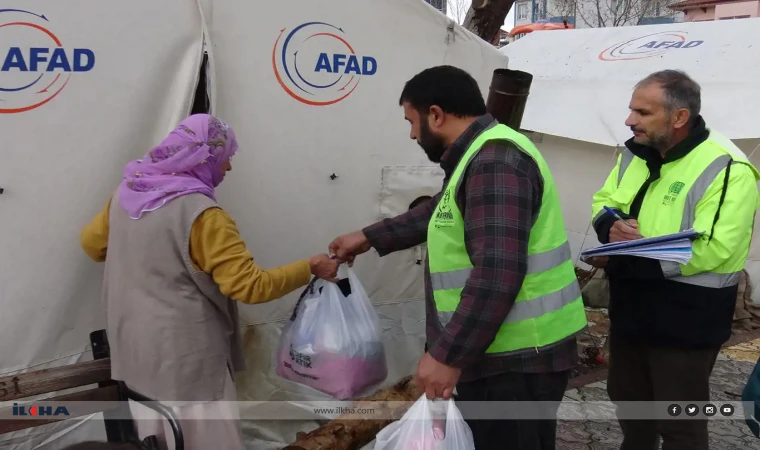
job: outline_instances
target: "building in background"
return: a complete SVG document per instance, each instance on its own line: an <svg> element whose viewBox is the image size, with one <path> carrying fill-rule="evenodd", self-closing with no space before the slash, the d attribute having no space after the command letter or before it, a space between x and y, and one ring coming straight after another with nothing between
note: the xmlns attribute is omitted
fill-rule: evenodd
<svg viewBox="0 0 760 450"><path fill-rule="evenodd" d="M502 28L502 29L499 30L498 39L498 44L494 45L498 48L499 48L509 43L509 31Z"/></svg>
<svg viewBox="0 0 760 450"><path fill-rule="evenodd" d="M680 13L667 7L673 0L517 0L514 5L515 11L515 16L514 26L522 25L544 21L549 22L561 23L565 21L576 28L592 28L670 23L680 21Z"/></svg>
<svg viewBox="0 0 760 450"><path fill-rule="evenodd" d="M760 17L760 0L686 0L670 5L670 8L683 14L684 21L692 22L722 20Z"/></svg>
<svg viewBox="0 0 760 450"><path fill-rule="evenodd" d="M426 2L445 14L447 13L447 0L425 0Z"/></svg>

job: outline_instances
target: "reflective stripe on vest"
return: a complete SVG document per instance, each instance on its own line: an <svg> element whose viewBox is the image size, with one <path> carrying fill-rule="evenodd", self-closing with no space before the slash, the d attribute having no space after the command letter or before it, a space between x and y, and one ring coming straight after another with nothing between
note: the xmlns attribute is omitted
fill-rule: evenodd
<svg viewBox="0 0 760 450"><path fill-rule="evenodd" d="M572 257L570 245L567 241L564 244L557 248L545 252L532 255L528 255L527 274L542 272L549 270L562 264ZM465 268L454 271L431 273L431 282L433 290L442 290L464 288L473 268Z"/></svg>
<svg viewBox="0 0 760 450"><path fill-rule="evenodd" d="M620 185L624 174L630 164L633 160L635 156L630 150L626 149L621 156L620 166L618 174L618 185Z"/></svg>
<svg viewBox="0 0 760 450"><path fill-rule="evenodd" d="M484 131L473 141L465 152L446 185L428 227L428 251L433 299L440 324L445 327L453 316L461 299L462 292L474 269L464 242L464 218L456 203L457 193L465 171L484 143L493 139L508 140L535 161L544 180L544 194L540 211L532 228L528 245L527 273L513 305L486 353L491 354L507 354L551 345L575 334L586 326L587 322L580 289L572 261L571 251L562 219L559 200L551 173L540 154L526 137L503 125L496 125Z"/></svg>
<svg viewBox="0 0 760 450"><path fill-rule="evenodd" d="M515 302L510 310L505 323L512 323L530 319L535 319L547 313L558 310L572 302L582 295L580 288L577 282L573 282L558 291L526 301ZM443 327L450 321L455 312L444 312L438 311L438 317Z"/></svg>
<svg viewBox="0 0 760 450"><path fill-rule="evenodd" d="M733 286L739 283L740 272L727 273L723 274L719 273L705 272L688 276L681 275L681 265L675 262L667 261L662 261L661 265L664 276L673 281L710 288L721 288Z"/></svg>
<svg viewBox="0 0 760 450"><path fill-rule="evenodd" d="M731 156L726 154L718 157L707 166L693 183L688 191L682 215L681 230L691 229L696 219L696 207L719 173L735 162ZM713 288L720 288L732 286L738 284L740 272L724 274L720 273L705 272L689 276L682 276L680 264L672 262L662 262L663 273L669 280L687 284ZM626 171L629 167L635 156L630 150L626 149L622 154L618 176L618 187ZM602 209L593 220L598 220L606 212Z"/></svg>
<svg viewBox="0 0 760 450"><path fill-rule="evenodd" d="M719 173L726 168L733 161L730 155L724 155L715 159L699 176L689 190L684 207L681 226L682 230L690 229L693 225L696 218L696 207L698 203L702 198Z"/></svg>

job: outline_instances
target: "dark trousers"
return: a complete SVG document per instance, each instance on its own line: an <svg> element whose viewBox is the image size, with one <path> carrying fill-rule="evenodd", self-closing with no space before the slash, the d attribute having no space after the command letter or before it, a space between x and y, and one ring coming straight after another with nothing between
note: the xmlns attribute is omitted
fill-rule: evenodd
<svg viewBox="0 0 760 450"><path fill-rule="evenodd" d="M658 347L650 344L640 343L613 333L610 337L610 362L608 378L608 393L613 403L624 402L672 402L680 404L682 409L689 403L709 402L709 378L720 349L696 350ZM646 404L618 405L619 422L624 434L621 450L656 450L661 436L663 441L663 450L708 450L707 420L637 420ZM619 418L628 414L628 419Z"/></svg>
<svg viewBox="0 0 760 450"><path fill-rule="evenodd" d="M556 430L556 414L569 381L569 371L553 373L508 373L457 384L457 402L465 402L461 408L466 421L473 433L476 450L555 450ZM552 420L476 420L468 419L465 411L467 402L549 402L541 404L553 418ZM520 416L517 411L510 411L510 417ZM499 405L496 410L503 409Z"/></svg>

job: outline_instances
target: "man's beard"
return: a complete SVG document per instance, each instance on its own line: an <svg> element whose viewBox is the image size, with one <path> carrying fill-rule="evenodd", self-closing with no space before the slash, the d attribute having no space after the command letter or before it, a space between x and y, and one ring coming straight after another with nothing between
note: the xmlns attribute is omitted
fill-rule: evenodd
<svg viewBox="0 0 760 450"><path fill-rule="evenodd" d="M643 137L633 139L638 143L658 150L665 150L671 141L672 137L672 133L666 131L663 133L654 135L645 133ZM643 130L638 130L631 126L631 131L636 131L643 132ZM665 129L670 129L668 123L668 128Z"/></svg>
<svg viewBox="0 0 760 450"><path fill-rule="evenodd" d="M447 149L447 146L442 136L434 134L430 129L427 121L422 120L421 123L420 135L418 139L418 144L425 152L431 162L440 163L444 154Z"/></svg>

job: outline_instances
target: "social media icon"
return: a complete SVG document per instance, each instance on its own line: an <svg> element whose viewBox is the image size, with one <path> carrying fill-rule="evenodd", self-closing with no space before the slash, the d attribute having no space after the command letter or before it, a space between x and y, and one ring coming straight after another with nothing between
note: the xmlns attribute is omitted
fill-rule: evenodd
<svg viewBox="0 0 760 450"><path fill-rule="evenodd" d="M673 404L668 407L668 412L671 416L675 417L681 414L681 409L680 405L676 404Z"/></svg>
<svg viewBox="0 0 760 450"><path fill-rule="evenodd" d="M696 416L699 412L699 408L697 405L692 404L688 405L687 404L685 411L687 415L691 417Z"/></svg>
<svg viewBox="0 0 760 450"><path fill-rule="evenodd" d="M734 407L731 405L722 405L720 411L723 416L729 417L727 416L732 416L734 412Z"/></svg>
<svg viewBox="0 0 760 450"><path fill-rule="evenodd" d="M716 414L717 410L715 406L710 404L706 404L704 407L703 411L706 416L712 416Z"/></svg>

